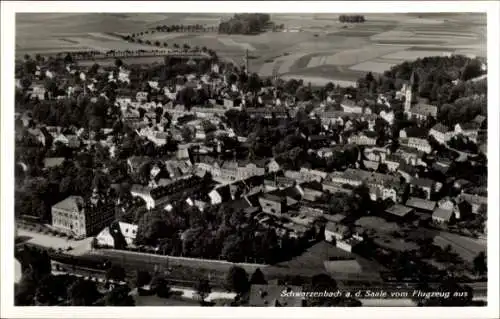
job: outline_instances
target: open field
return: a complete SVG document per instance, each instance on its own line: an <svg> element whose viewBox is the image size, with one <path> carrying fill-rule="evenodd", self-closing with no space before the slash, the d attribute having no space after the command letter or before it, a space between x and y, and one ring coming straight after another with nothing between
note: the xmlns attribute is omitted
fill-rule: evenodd
<svg viewBox="0 0 500 319"><path fill-rule="evenodd" d="M286 29L295 29L300 32L272 32L256 35L218 35L214 33L159 33L144 35L143 40L166 42L170 46L176 43L181 46L185 44L213 49L222 57L237 64L242 64L246 49L253 58L249 62L250 71L269 77L276 72L286 78L297 77L318 85L332 81L342 85L350 85L362 74L368 72L381 73L392 65L425 56L439 56L453 54L466 54L470 56L486 56L486 15L449 13L440 15L426 13L418 14L365 14L366 22L362 24L342 24L338 22L338 14L329 13L313 14L288 14L280 13L271 15L272 20L279 24L283 23ZM86 49L108 50L117 49L146 49L151 47L144 44L128 43L108 33L128 34L141 32L165 24L192 24L217 25L220 18L227 18L231 14L188 13L152 13L86 14L82 13L40 14L22 14L16 15L16 55L70 51Z"/></svg>
<svg viewBox="0 0 500 319"><path fill-rule="evenodd" d="M472 262L479 252L484 251L486 252L486 242L480 240L446 232L439 232L439 235L434 238L434 243L445 249L446 245L451 245L452 249L460 255L463 259L467 261Z"/></svg>

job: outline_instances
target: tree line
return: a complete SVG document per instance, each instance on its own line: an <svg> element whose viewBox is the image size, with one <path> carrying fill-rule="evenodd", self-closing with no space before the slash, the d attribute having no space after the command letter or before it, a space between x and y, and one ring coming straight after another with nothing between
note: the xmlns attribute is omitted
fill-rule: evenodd
<svg viewBox="0 0 500 319"><path fill-rule="evenodd" d="M363 23L366 21L364 16L362 15L340 15L338 19L339 19L339 22L344 23Z"/></svg>
<svg viewBox="0 0 500 319"><path fill-rule="evenodd" d="M233 17L226 21L221 22L218 29L219 33L232 34L255 34L263 32L266 26L271 22L269 14L257 13L245 13L241 14L235 14Z"/></svg>

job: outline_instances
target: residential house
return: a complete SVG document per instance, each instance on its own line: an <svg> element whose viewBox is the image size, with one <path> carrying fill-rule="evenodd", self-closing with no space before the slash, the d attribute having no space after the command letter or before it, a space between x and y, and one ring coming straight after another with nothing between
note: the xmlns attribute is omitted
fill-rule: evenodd
<svg viewBox="0 0 500 319"><path fill-rule="evenodd" d="M59 166L61 166L65 160L65 158L63 157L48 157L44 159L44 168L51 168Z"/></svg>
<svg viewBox="0 0 500 319"><path fill-rule="evenodd" d="M414 197L410 197L406 202L406 206L416 209L418 211L422 212L429 213L433 212L436 206L436 202L423 199Z"/></svg>
<svg viewBox="0 0 500 319"><path fill-rule="evenodd" d="M409 207L399 204L395 204L384 211L384 217L389 220L394 221L398 221L407 220L413 216L414 210L413 208Z"/></svg>
<svg viewBox="0 0 500 319"><path fill-rule="evenodd" d="M468 138L472 141L476 143L477 143L478 134L479 134L480 125L476 122L471 122L467 123L460 123L455 125L454 131L455 135L459 135L460 134L467 137Z"/></svg>
<svg viewBox="0 0 500 319"><path fill-rule="evenodd" d="M402 144L394 154L399 156L400 157L408 164L409 164L413 166L426 166L426 164L422 159L424 152L418 150L414 148L410 148L406 146L403 145Z"/></svg>
<svg viewBox="0 0 500 319"><path fill-rule="evenodd" d="M363 145L376 145L377 137L377 133L372 131L364 131L356 135L352 136L348 138L348 143L352 144Z"/></svg>
<svg viewBox="0 0 500 319"><path fill-rule="evenodd" d="M354 191L352 190L354 189L345 187L346 183L341 183L329 180L326 180L322 182L322 187L323 191L328 192L332 194L339 192L350 194Z"/></svg>
<svg viewBox="0 0 500 319"><path fill-rule="evenodd" d="M363 160L363 164L366 169L376 171L378 169L380 162L377 161Z"/></svg>
<svg viewBox="0 0 500 319"><path fill-rule="evenodd" d="M438 110L437 106L425 104L419 104L412 106L409 110L405 110L405 114L410 118L415 118L418 120L425 120L429 117L433 117L436 118L437 116Z"/></svg>
<svg viewBox="0 0 500 319"><path fill-rule="evenodd" d="M452 209L449 209L438 207L433 211L432 217L432 221L439 224L448 223L454 220L454 214Z"/></svg>
<svg viewBox="0 0 500 319"><path fill-rule="evenodd" d="M41 143L42 145L46 146L48 143L50 139L50 135L43 132L45 131L39 128L35 128L33 129L29 129L27 130L29 134L33 135L37 141Z"/></svg>
<svg viewBox="0 0 500 319"><path fill-rule="evenodd" d="M161 146L166 145L169 138L169 133L165 132L155 131L151 131L147 130L144 134L145 137L152 142L157 146Z"/></svg>
<svg viewBox="0 0 500 319"><path fill-rule="evenodd" d="M140 91L142 92L137 92L136 96L136 100L139 102L147 102L149 93L147 92Z"/></svg>
<svg viewBox="0 0 500 319"><path fill-rule="evenodd" d="M231 192L230 189L229 185L222 185L224 186L219 186L213 189L208 195L210 198L210 204L215 205L232 200Z"/></svg>
<svg viewBox="0 0 500 319"><path fill-rule="evenodd" d="M368 160L376 162L384 162L384 161L386 157L386 150L382 148L374 147L372 148L365 148L364 153L364 154Z"/></svg>
<svg viewBox="0 0 500 319"><path fill-rule="evenodd" d="M324 234L325 236L325 240L329 242L341 240L348 238L351 234L351 231L349 227L340 223L329 222L325 225L325 229Z"/></svg>
<svg viewBox="0 0 500 319"><path fill-rule="evenodd" d="M395 203L400 196L402 190L402 186L398 177L390 175L373 172L370 172L358 169L348 169L343 172L333 172L328 177L329 180L340 184L348 184L352 186L358 186L365 182L366 185L379 188L382 199L391 198Z"/></svg>
<svg viewBox="0 0 500 319"><path fill-rule="evenodd" d="M151 161L151 158L147 156L132 156L127 159L127 163L129 170L129 172L134 173L138 171L142 165L143 165Z"/></svg>
<svg viewBox="0 0 500 319"><path fill-rule="evenodd" d="M445 158L441 158L432 164L432 169L433 169L442 173L445 175L446 175L449 169L452 162L451 160Z"/></svg>
<svg viewBox="0 0 500 319"><path fill-rule="evenodd" d="M37 98L40 100L45 100L45 98L47 91L43 85L41 84L34 84L33 83L30 97L33 99Z"/></svg>
<svg viewBox="0 0 500 319"><path fill-rule="evenodd" d="M362 114L363 112L363 108L360 106L356 105L355 101L349 100L350 99L345 99L341 102L341 106L343 110L343 112L347 113L351 113Z"/></svg>
<svg viewBox="0 0 500 319"><path fill-rule="evenodd" d="M187 193L185 192L196 193L203 185L202 178L193 175L192 177L173 181L167 185L154 188L148 186L136 185L138 184L133 185L130 192L133 197L141 197L146 203L146 207L150 209L164 205L175 198L181 193Z"/></svg>
<svg viewBox="0 0 500 319"><path fill-rule="evenodd" d="M85 238L94 235L113 221L114 217L114 207L98 207L86 204L81 196L70 196L60 202L59 202L52 206L52 226L56 229L62 232L76 237L77 238Z"/></svg>
<svg viewBox="0 0 500 319"><path fill-rule="evenodd" d="M110 225L102 230L96 237L97 242L99 246L103 247L116 248L121 249L125 247L119 247L118 243L123 241L122 245L130 246L134 245L135 240L137 233L138 226L136 225L123 222L115 222Z"/></svg>
<svg viewBox="0 0 500 319"><path fill-rule="evenodd" d="M303 187L304 194L303 195L303 199L306 200L313 202L319 199L323 194L323 192L322 191L306 187Z"/></svg>
<svg viewBox="0 0 500 319"><path fill-rule="evenodd" d="M427 139L415 137L410 137L408 138L400 138L400 139L399 143L404 146L411 147L409 148L414 148L422 152L429 153L433 150Z"/></svg>
<svg viewBox="0 0 500 319"><path fill-rule="evenodd" d="M473 122L477 123L479 126L480 128L486 120L487 118L485 116L481 115L477 115L473 120Z"/></svg>
<svg viewBox="0 0 500 319"><path fill-rule="evenodd" d="M322 147L316 151L316 154L321 158L331 158L335 154L336 148L328 147Z"/></svg>
<svg viewBox="0 0 500 319"><path fill-rule="evenodd" d="M241 165L237 162L231 161L226 161L221 165L220 170L220 177L225 180L233 181L246 179L252 176L261 176L265 174L265 168L259 167L253 163L248 163L245 165Z"/></svg>
<svg viewBox="0 0 500 319"><path fill-rule="evenodd" d="M267 118L273 118L274 115L277 118L287 118L289 115L289 111L284 107L262 107L260 108L245 108L246 113L252 118L262 117Z"/></svg>
<svg viewBox="0 0 500 319"><path fill-rule="evenodd" d="M274 173L280 171L281 167L280 166L274 158L270 160L268 164L267 162L267 168L268 172L272 172Z"/></svg>
<svg viewBox="0 0 500 319"><path fill-rule="evenodd" d="M481 212L480 209L482 205L486 210L488 202L487 197L486 197L481 196L473 194L463 193L457 196L457 202L466 202L471 205L471 212L474 214L478 214Z"/></svg>
<svg viewBox="0 0 500 319"><path fill-rule="evenodd" d="M429 136L433 136L439 143L444 144L450 140L453 134L448 127L440 123L438 123L432 127L429 132Z"/></svg>
<svg viewBox="0 0 500 319"><path fill-rule="evenodd" d="M409 182L410 184L410 188L412 189L416 187L420 188L421 189L425 192L425 199L429 200L432 193L435 185L435 181L425 178L414 178Z"/></svg>
<svg viewBox="0 0 500 319"><path fill-rule="evenodd" d="M170 178L174 179L178 179L182 177L186 176L192 173L193 168L191 163L188 158L187 160L168 160L164 162L165 164L165 169L166 169L168 173Z"/></svg>
<svg viewBox="0 0 500 319"><path fill-rule="evenodd" d="M309 169L302 167L299 172L300 174L300 180L303 181L308 182L315 181L320 182L326 178L328 174L324 172L317 170Z"/></svg>
<svg viewBox="0 0 500 319"><path fill-rule="evenodd" d="M77 135L69 134L59 134L58 136L54 138L53 143L54 145L59 142L70 148L79 148L81 144L81 142Z"/></svg>
<svg viewBox="0 0 500 319"><path fill-rule="evenodd" d="M265 193L261 196L259 196L258 200L263 212L274 215L280 216L286 209L286 198L281 197L267 193Z"/></svg>
<svg viewBox="0 0 500 319"><path fill-rule="evenodd" d="M383 161L387 166L387 167L390 172L394 172L397 171L400 165L401 159L399 156L390 154L392 155L387 155Z"/></svg>
<svg viewBox="0 0 500 319"><path fill-rule="evenodd" d="M384 110L382 110L379 114L380 117L382 118L391 125L393 124L394 120L394 112L391 110L387 112Z"/></svg>

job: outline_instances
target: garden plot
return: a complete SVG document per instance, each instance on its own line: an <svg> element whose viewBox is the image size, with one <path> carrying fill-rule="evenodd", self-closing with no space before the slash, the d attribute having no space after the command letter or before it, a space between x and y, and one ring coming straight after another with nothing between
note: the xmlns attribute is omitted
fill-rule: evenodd
<svg viewBox="0 0 500 319"><path fill-rule="evenodd" d="M394 52L380 57L383 59L387 59L406 60L415 60L419 58L421 58L433 56L451 56L453 52L449 51L437 51L433 50L425 51L420 51L414 50L408 51L404 50L402 51Z"/></svg>
<svg viewBox="0 0 500 319"><path fill-rule="evenodd" d="M239 47L243 50L254 51L257 49L250 44L249 43L237 42L230 38L218 38L218 41L227 46Z"/></svg>
<svg viewBox="0 0 500 319"><path fill-rule="evenodd" d="M69 42L64 39L50 38L42 40L32 39L16 39L16 46L23 49L27 49L48 48L58 48L73 47L79 42Z"/></svg>
<svg viewBox="0 0 500 319"><path fill-rule="evenodd" d="M373 41L385 40L402 39L407 39L415 36L414 32L406 31L401 31L393 30L391 31L383 32L378 34L371 37L369 38Z"/></svg>
<svg viewBox="0 0 500 319"><path fill-rule="evenodd" d="M411 19L405 20L405 23L408 24L413 24L432 25L437 25L444 24L445 21L442 19L437 19L421 18L417 18L415 19Z"/></svg>
<svg viewBox="0 0 500 319"><path fill-rule="evenodd" d="M106 41L85 37L74 37L70 39L78 42L80 46L88 47L93 49L102 51L115 50L141 50L139 49L147 50L151 50L152 48L151 46L143 45L135 43L127 43L129 42L115 40L115 41L106 40Z"/></svg>
<svg viewBox="0 0 500 319"><path fill-rule="evenodd" d="M337 65L348 66L358 64L362 62L367 61L398 50L394 48L385 46L368 46L357 49L346 50L327 57L321 57L311 58L308 67L314 67L325 64L330 65Z"/></svg>
<svg viewBox="0 0 500 319"><path fill-rule="evenodd" d="M112 34L100 33L89 33L89 37L92 38L100 40L116 41L120 41L123 40L118 37L119 36L110 35Z"/></svg>
<svg viewBox="0 0 500 319"><path fill-rule="evenodd" d="M444 39L442 38L447 38L451 41L458 38L465 39L471 39L473 40L478 38L478 35L474 33L451 32L434 31L416 31L415 33L417 37L437 38Z"/></svg>
<svg viewBox="0 0 500 319"><path fill-rule="evenodd" d="M144 40L157 41L171 40L183 37L187 36L186 35L185 33L169 33L161 32L157 32L153 34L149 34L145 36L140 37Z"/></svg>
<svg viewBox="0 0 500 319"><path fill-rule="evenodd" d="M285 73L290 72L291 67L301 58L307 55L308 54L294 54L282 58L279 60L283 61L279 67L278 72L281 73Z"/></svg>

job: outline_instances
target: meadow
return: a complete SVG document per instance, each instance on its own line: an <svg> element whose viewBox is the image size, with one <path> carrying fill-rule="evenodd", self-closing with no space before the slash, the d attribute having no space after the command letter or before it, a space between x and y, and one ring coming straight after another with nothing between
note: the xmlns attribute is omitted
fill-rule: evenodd
<svg viewBox="0 0 500 319"><path fill-rule="evenodd" d="M425 56L439 56L455 54L463 54L471 56L486 56L486 15L472 14L367 14L365 24L343 24L338 22L338 14L325 13L321 14L272 14L271 19L277 23L285 25L285 32L269 32L257 35L220 35L216 33L150 33L141 37L145 41L167 43L170 47L175 43L181 46L185 44L213 49L223 58L238 64L243 64L245 51L252 57L249 61L250 72L258 72L262 76L270 76L277 73L284 78L300 78L315 85L322 85L330 81L343 85L351 85L361 75L367 72L382 73L393 65ZM129 43L112 34L129 34L149 30L161 24L190 24L217 25L221 18L227 18L229 14L177 13L112 13L90 14L86 13L36 14L23 13L16 16L16 56L20 57L25 54L52 53L59 51L131 49L149 49L156 48L145 44Z"/></svg>

